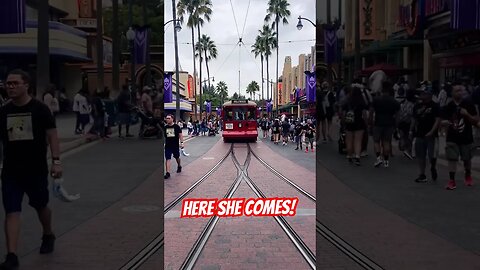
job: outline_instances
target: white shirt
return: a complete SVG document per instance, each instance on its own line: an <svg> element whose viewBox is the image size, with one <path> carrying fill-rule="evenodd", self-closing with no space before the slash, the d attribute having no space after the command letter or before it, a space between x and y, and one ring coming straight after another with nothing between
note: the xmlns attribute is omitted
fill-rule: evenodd
<svg viewBox="0 0 480 270"><path fill-rule="evenodd" d="M85 96L82 95L77 93L74 98L73 111L78 112L81 114L89 114L91 110L90 111L90 106Z"/></svg>

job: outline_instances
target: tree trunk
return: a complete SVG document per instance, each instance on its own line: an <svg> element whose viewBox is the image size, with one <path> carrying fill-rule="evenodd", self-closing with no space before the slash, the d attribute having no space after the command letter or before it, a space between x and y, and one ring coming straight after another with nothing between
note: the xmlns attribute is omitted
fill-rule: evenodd
<svg viewBox="0 0 480 270"><path fill-rule="evenodd" d="M195 118L197 118L197 92L196 83L197 78L196 69L195 52L194 33L194 28L193 25L191 29L192 33L192 46L193 58L194 78L193 86L194 90L194 100L195 98L194 106L194 110Z"/></svg>
<svg viewBox="0 0 480 270"><path fill-rule="evenodd" d="M264 85L263 70L263 63L264 59L263 58L263 54L261 54L261 73L262 89L262 100L264 100Z"/></svg>
<svg viewBox="0 0 480 270"><path fill-rule="evenodd" d="M205 54L205 58L207 73L208 78L209 92L211 88L210 80L210 76L208 63L207 52L206 47L204 53Z"/></svg>
<svg viewBox="0 0 480 270"><path fill-rule="evenodd" d="M36 91L36 97L41 100L44 92L50 82L50 66L49 43L49 0L39 1L38 14L38 38L37 43L38 49L36 71L37 80Z"/></svg>
<svg viewBox="0 0 480 270"><path fill-rule="evenodd" d="M102 1L97 1L96 10L97 27L96 36L97 63L97 93L100 93L104 91L104 68L103 61L104 57L103 50L103 16L102 11L103 7L102 5Z"/></svg>
<svg viewBox="0 0 480 270"><path fill-rule="evenodd" d="M112 63L112 90L118 93L120 89L119 85L120 75L120 39L119 32L118 9L118 0L113 0L112 3L113 14L112 17L113 26L112 49L113 56Z"/></svg>
<svg viewBox="0 0 480 270"><path fill-rule="evenodd" d="M269 96L269 86L270 82L269 77L269 65L268 56L266 56L266 68L267 78L266 91L267 95L267 99L268 101L270 97Z"/></svg>
<svg viewBox="0 0 480 270"><path fill-rule="evenodd" d="M276 31L276 42L277 46L276 51L276 78L275 83L276 81L275 90L275 97L276 111L276 115L278 115L278 107L279 103L278 90L278 76L279 62L278 64L279 56L279 46L278 42L279 38L278 27L278 18L277 16Z"/></svg>
<svg viewBox="0 0 480 270"><path fill-rule="evenodd" d="M202 59L201 50L199 53L200 65L199 68L200 90L200 115L201 121L203 118L203 114L202 107L203 109L202 94ZM198 38L198 42L200 42L200 36L201 38L200 31L200 26L201 25L197 24L197 30Z"/></svg>
<svg viewBox="0 0 480 270"><path fill-rule="evenodd" d="M360 40L360 25L359 16L360 8L360 4L359 0L355 0L355 8L354 13L355 11L354 17L355 27L354 32L355 30L354 36L355 34L355 50L354 67L354 72L353 77L355 73L355 72L360 70L361 68L361 61Z"/></svg>

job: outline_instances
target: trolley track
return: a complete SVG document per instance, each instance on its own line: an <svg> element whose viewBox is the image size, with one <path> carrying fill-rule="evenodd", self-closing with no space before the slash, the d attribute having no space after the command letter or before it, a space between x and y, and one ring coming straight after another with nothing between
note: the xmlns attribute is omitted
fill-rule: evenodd
<svg viewBox="0 0 480 270"><path fill-rule="evenodd" d="M238 174L224 198L231 198L242 181L245 181L252 191L260 198L266 198L265 194L261 191L252 179L248 175L248 168L250 164L252 153L250 146L247 143L247 155L243 166L238 160L235 154L235 149L232 143L232 149L231 153L234 164L237 169ZM296 231L289 224L284 217L279 216L275 216L274 219L285 233L289 239L305 260L311 269L316 269L316 260L315 255L307 245L303 241ZM181 270L189 269L193 269L194 266L213 231L219 219L218 215L209 219L209 221L196 241L193 246L182 265ZM281 175L277 170L277 174Z"/></svg>
<svg viewBox="0 0 480 270"><path fill-rule="evenodd" d="M164 246L164 232L161 232L149 243L133 257L125 264L119 270L133 270L138 269L152 256L159 250ZM228 152L208 171L183 192L173 200L164 207L164 215L176 206L180 202L219 168L233 151L233 143Z"/></svg>

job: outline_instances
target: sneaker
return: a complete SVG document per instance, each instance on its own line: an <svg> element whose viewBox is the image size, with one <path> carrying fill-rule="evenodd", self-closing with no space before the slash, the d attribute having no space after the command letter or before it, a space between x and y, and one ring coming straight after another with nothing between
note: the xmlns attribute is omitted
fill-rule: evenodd
<svg viewBox="0 0 480 270"><path fill-rule="evenodd" d="M403 152L403 153L405 157L406 157L411 160L413 160L413 158L411 154L406 151Z"/></svg>
<svg viewBox="0 0 480 270"><path fill-rule="evenodd" d="M180 173L182 170L182 166L178 166L177 171L175 172Z"/></svg>
<svg viewBox="0 0 480 270"><path fill-rule="evenodd" d="M55 239L56 239L55 235L51 234L52 235L43 235L40 250L40 254L48 254L53 252L54 251L54 247Z"/></svg>
<svg viewBox="0 0 480 270"><path fill-rule="evenodd" d="M431 176L433 181L437 181L438 175L437 170L435 169L431 169Z"/></svg>
<svg viewBox="0 0 480 270"><path fill-rule="evenodd" d="M374 162L374 167L379 167L383 162L383 161L382 157L377 157L377 159L375 163Z"/></svg>
<svg viewBox="0 0 480 270"><path fill-rule="evenodd" d="M358 157L356 158L355 159L355 164L356 166L360 166L361 165L360 162L360 158Z"/></svg>
<svg viewBox="0 0 480 270"><path fill-rule="evenodd" d="M164 179L169 179L170 177L170 173L168 172L164 175Z"/></svg>
<svg viewBox="0 0 480 270"><path fill-rule="evenodd" d="M388 168L389 166L389 162L390 161L386 160L383 162L384 168Z"/></svg>
<svg viewBox="0 0 480 270"><path fill-rule="evenodd" d="M361 157L368 157L368 153L365 151L361 153L360 156Z"/></svg>
<svg viewBox="0 0 480 270"><path fill-rule="evenodd" d="M305 153L308 153L308 147L305 151Z"/></svg>
<svg viewBox="0 0 480 270"><path fill-rule="evenodd" d="M467 186L471 186L469 187L473 186L473 180L471 176L469 176L465 178L465 185Z"/></svg>
<svg viewBox="0 0 480 270"><path fill-rule="evenodd" d="M449 180L449 181L446 187L444 187L448 190L452 190L456 189L456 185L455 180Z"/></svg>
<svg viewBox="0 0 480 270"><path fill-rule="evenodd" d="M19 263L17 255L13 253L8 253L6 256L5 260L4 262L0 264L0 269L5 270L11 270L18 269L19 265Z"/></svg>
<svg viewBox="0 0 480 270"><path fill-rule="evenodd" d="M295 150L298 150L300 148L296 147Z"/></svg>
<svg viewBox="0 0 480 270"><path fill-rule="evenodd" d="M418 183L426 183L427 181L427 177L425 175L421 175L415 179L415 182Z"/></svg>

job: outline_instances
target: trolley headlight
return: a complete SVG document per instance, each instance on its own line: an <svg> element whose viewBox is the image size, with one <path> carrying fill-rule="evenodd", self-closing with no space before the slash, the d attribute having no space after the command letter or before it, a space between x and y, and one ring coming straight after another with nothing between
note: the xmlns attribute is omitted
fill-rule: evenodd
<svg viewBox="0 0 480 270"><path fill-rule="evenodd" d="M243 127L242 126L242 123L239 123L239 128Z"/></svg>

